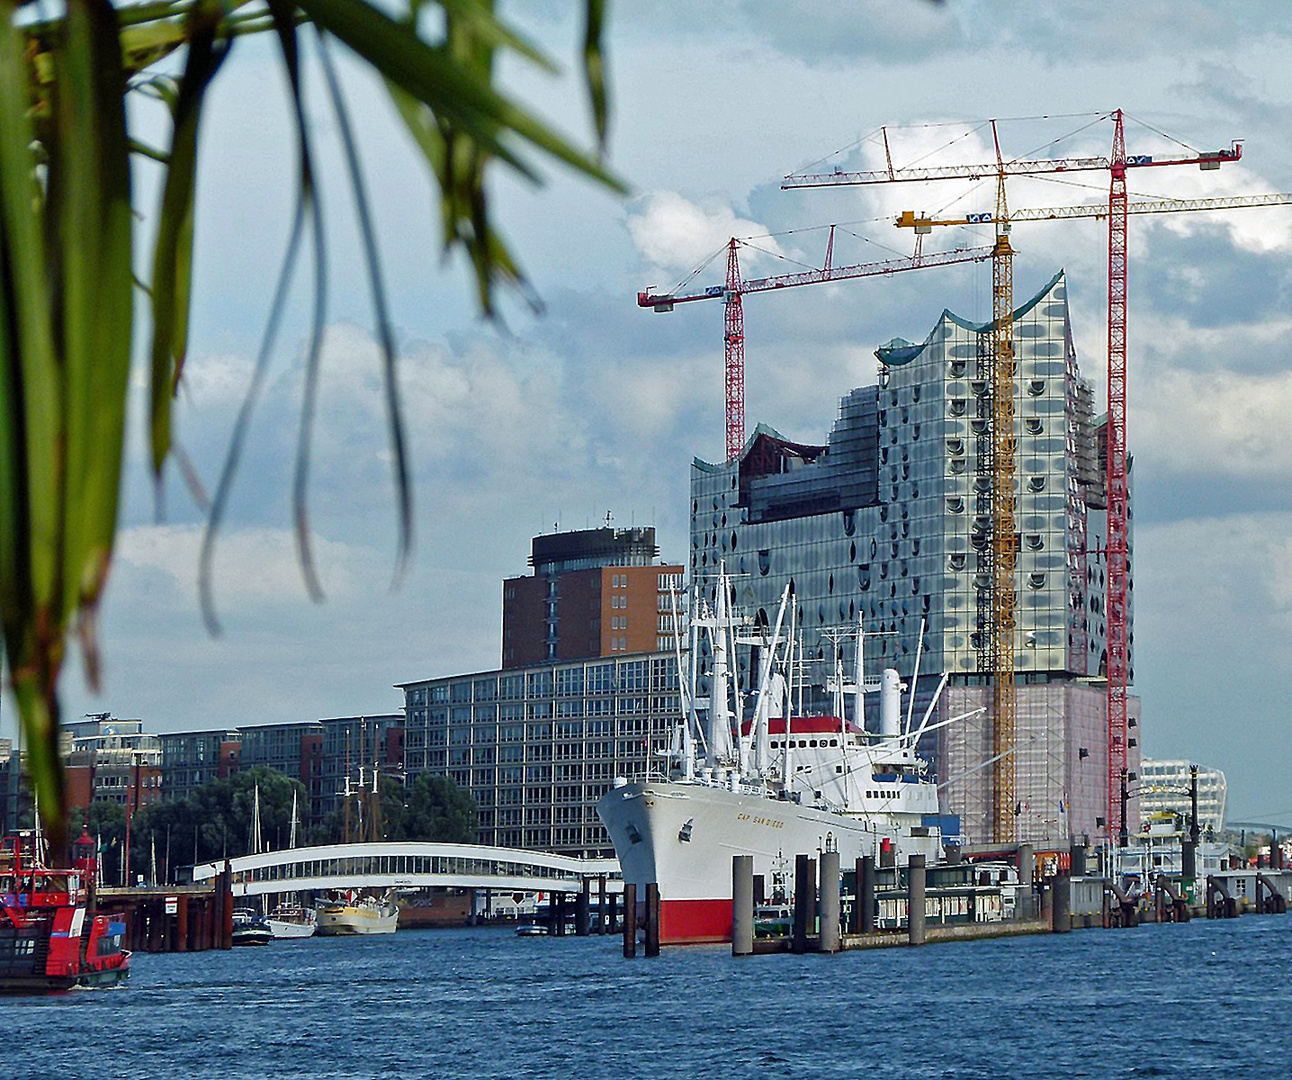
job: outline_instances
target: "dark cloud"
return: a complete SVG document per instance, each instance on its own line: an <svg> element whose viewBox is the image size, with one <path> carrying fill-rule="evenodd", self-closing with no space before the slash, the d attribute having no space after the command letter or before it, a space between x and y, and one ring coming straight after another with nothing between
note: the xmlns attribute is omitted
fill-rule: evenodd
<svg viewBox="0 0 1292 1080"><path fill-rule="evenodd" d="M1141 233L1134 241L1135 261L1130 271L1134 293L1132 305L1150 307L1201 330L1229 327L1248 328L1287 312L1292 296L1292 274L1285 251L1257 252L1236 246L1228 228L1215 220L1218 215L1209 215L1211 220L1191 224L1189 236L1161 226L1145 230L1138 218L1130 226ZM1179 364L1202 368L1216 367L1254 372L1285 369L1288 361L1285 343L1253 350L1248 341L1232 353L1192 351L1178 341L1169 343L1143 342L1142 347L1169 352ZM1273 211L1233 210L1225 214L1276 213L1292 218L1292 206Z"/></svg>
<svg viewBox="0 0 1292 1080"><path fill-rule="evenodd" d="M752 30L783 52L810 64L848 59L864 58L886 64L925 60L932 54L948 52L964 44L964 34L952 10L956 5L917 0L895 3L890 0L860 0L842 5L813 3L809 0L778 2L774 0L740 0L740 6Z"/></svg>

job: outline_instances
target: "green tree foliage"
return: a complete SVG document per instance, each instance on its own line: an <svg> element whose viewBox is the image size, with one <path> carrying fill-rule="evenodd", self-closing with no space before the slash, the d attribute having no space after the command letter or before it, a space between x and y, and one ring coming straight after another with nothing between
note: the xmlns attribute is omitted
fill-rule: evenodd
<svg viewBox="0 0 1292 1080"><path fill-rule="evenodd" d="M417 776L408 789L401 822L402 835L399 839L434 841L456 843L474 843L476 839L478 809L473 797L448 776L432 776L424 773Z"/></svg>
<svg viewBox="0 0 1292 1080"><path fill-rule="evenodd" d="M184 800L150 804L133 817L131 863L135 872L146 872L150 839L161 852L169 840L172 867L250 854L255 794L259 790L262 849L286 847L289 841L293 792L298 800L298 815L307 802L303 784L273 769L254 767L229 777L207 781Z"/></svg>
<svg viewBox="0 0 1292 1080"><path fill-rule="evenodd" d="M377 804L380 825L375 837L370 828L373 802L368 795L352 799L349 809L349 838L355 841L377 839L394 841L415 840L460 843L475 843L477 827L477 806L473 797L449 777L420 774L406 787L398 778L381 776ZM347 839L347 810L342 806L331 813L326 820L310 830L310 842L317 844L339 843Z"/></svg>
<svg viewBox="0 0 1292 1080"><path fill-rule="evenodd" d="M124 804L109 800L96 800L88 808L74 807L69 812L70 828L76 836L82 828L99 844L98 853L104 880L112 885L121 881L120 873L124 850L126 811Z"/></svg>
<svg viewBox="0 0 1292 1080"><path fill-rule="evenodd" d="M443 246L468 254L482 311L492 313L497 285L525 285L519 264L493 226L487 179L498 166L537 182L540 159L559 161L598 182L619 188L594 153L580 150L499 89L494 74L504 59L554 71L554 63L498 17L492 0L151 0L68 0L50 20L46 8L21 0L0 0L0 620L33 780L55 852L64 850L63 775L58 753L58 684L70 632L79 632L90 678L97 672L95 615L110 565L117 525L130 360L137 341L148 349L150 376L147 428L151 466L159 477L171 450L171 403L181 383L187 348L193 259L195 182L200 154L220 151L203 143L200 121L208 93L241 35L262 30L276 37L298 129L292 146L298 204L259 362L214 498L203 556L203 597L212 626L208 572L211 547L294 264L306 237L312 238L316 280L313 332L305 373L293 502L302 567L310 593L317 595L304 494L324 311L325 245L303 75L303 45L313 47L342 143L368 261L377 333L385 354L386 416L400 510L400 566L409 550L412 517L393 339L356 146L331 54L339 44L380 76L438 188ZM601 44L605 0L583 0L586 28L579 59L599 148L605 142L607 108ZM167 146L146 146L134 129L145 109L125 107L132 94L165 111L171 124ZM158 205L140 206L131 180L141 159L162 170ZM150 253L139 250L143 220L156 235ZM199 848L211 850L214 822L199 827Z"/></svg>

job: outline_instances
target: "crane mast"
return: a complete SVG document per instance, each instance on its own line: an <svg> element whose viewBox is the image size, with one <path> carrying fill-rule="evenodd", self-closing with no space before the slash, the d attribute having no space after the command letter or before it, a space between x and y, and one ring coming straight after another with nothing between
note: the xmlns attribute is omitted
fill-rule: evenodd
<svg viewBox="0 0 1292 1080"><path fill-rule="evenodd" d="M996 764L992 797L994 842L1009 843L1015 839L1015 774L1014 755L1016 707L1014 660L1016 535L1015 522L1015 452L1014 415L1015 361L1013 331L1013 261L1003 167L998 175L996 210L996 238L993 260L992 386L991 395L993 466L991 481L992 554L993 560L991 591L992 624L989 628L992 681L993 753L999 756Z"/></svg>
<svg viewBox="0 0 1292 1080"><path fill-rule="evenodd" d="M744 325L740 273L737 250L737 242L734 238L729 241L727 280L725 295L724 333L725 353L725 421L726 461L733 461L740 455L745 442L744 389Z"/></svg>
<svg viewBox="0 0 1292 1080"><path fill-rule="evenodd" d="M1128 537L1126 431L1127 210L1126 163L1122 111L1113 112L1114 123L1108 222L1108 344L1106 454L1107 535L1106 542L1108 802L1110 813L1110 836L1116 832L1123 847L1127 841L1127 827L1120 794L1127 765L1128 605Z"/></svg>

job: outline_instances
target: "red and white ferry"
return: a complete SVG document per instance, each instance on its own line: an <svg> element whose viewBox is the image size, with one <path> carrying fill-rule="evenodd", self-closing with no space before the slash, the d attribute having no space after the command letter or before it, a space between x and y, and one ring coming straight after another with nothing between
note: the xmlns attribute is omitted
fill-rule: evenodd
<svg viewBox="0 0 1292 1080"><path fill-rule="evenodd" d="M72 868L49 867L35 835L5 837L0 848L0 993L34 993L116 984L128 977L130 953L121 947L126 925L121 920L87 911L88 888L94 873L91 841L85 836L77 846L85 851Z"/></svg>
<svg viewBox="0 0 1292 1080"><path fill-rule="evenodd" d="M834 848L845 867L862 855L889 856L900 866L919 853L931 863L940 860L942 837L936 784L914 749L934 712L931 704L918 727L901 714L901 682L896 670L886 668L878 679L862 678L862 635L858 632L854 676L846 683L838 658L833 683L836 716L793 716L785 671L795 671L795 630L780 636L788 600L787 588L774 631L757 639L737 638L737 631L751 629L730 614L725 576L720 576L714 610L705 605L692 620L690 685L682 687L685 712L672 742L669 777L632 783L620 778L596 805L620 860L624 881L637 884L639 899L649 882L659 886L661 943L730 941L732 922L732 856L752 854L755 874L792 888L794 856ZM728 661L738 643L761 644L759 683L749 721ZM707 633L713 660L708 697L697 694L696 661L700 632ZM861 723L863 694L880 692L879 732L866 732ZM846 694L854 697L853 721L844 717Z"/></svg>

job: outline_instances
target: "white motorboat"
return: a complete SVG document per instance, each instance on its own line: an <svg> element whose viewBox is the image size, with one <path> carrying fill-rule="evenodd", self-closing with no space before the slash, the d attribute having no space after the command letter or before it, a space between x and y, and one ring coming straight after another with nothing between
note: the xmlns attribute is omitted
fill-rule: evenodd
<svg viewBox="0 0 1292 1080"><path fill-rule="evenodd" d="M275 939L309 938L315 934L317 925L316 911L294 903L281 904L266 916L266 921L270 928Z"/></svg>

